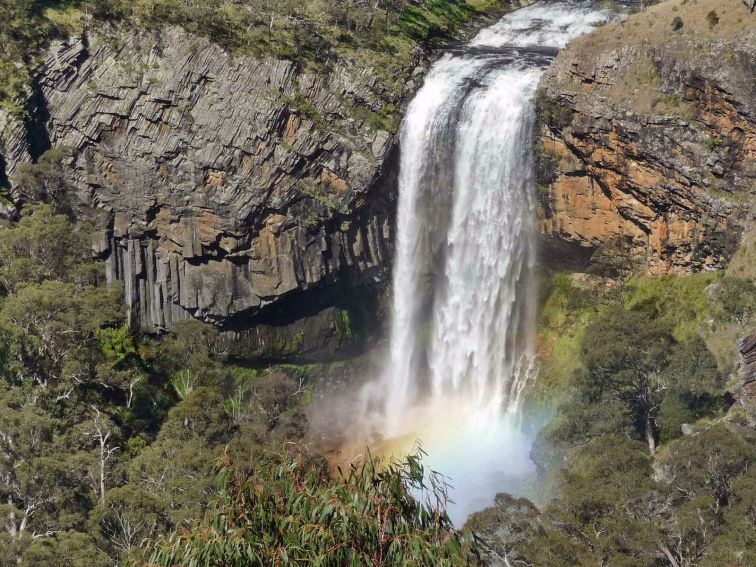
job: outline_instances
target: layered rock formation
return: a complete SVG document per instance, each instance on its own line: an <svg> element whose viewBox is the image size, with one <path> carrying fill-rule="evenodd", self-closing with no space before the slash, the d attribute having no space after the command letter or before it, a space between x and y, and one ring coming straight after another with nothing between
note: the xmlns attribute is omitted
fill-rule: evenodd
<svg viewBox="0 0 756 567"><path fill-rule="evenodd" d="M738 1L728 0L713 7L720 9L721 28L715 28L697 12L679 10L692 32L675 35L670 24L676 7L670 2L611 25L576 41L558 56L544 80L540 96L539 228L543 234L590 250L610 246L623 248L651 274L679 273L724 267L737 245L743 228L753 216L752 208L756 195L756 33Z"/></svg>
<svg viewBox="0 0 756 567"><path fill-rule="evenodd" d="M77 212L101 228L95 252L107 260L108 279L123 280L132 323L151 331L169 328L174 322L192 316L227 326L291 295L338 280L364 283L379 279L387 268L393 183L390 178L393 135L388 111L400 106L416 88L425 60L419 49L409 66L395 68L397 89L387 90L372 70L344 60L328 72L300 69L291 61L234 57L207 40L172 27L160 32L118 32L104 29L53 47L38 73L32 118L24 125L4 117L3 134L6 173L11 179L17 166L49 146L72 148L71 169Z"/></svg>
<svg viewBox="0 0 756 567"><path fill-rule="evenodd" d="M739 350L742 357L741 369L742 379L742 386L740 389L738 397L741 404L746 411L752 426L756 426L756 331L748 336L744 337L739 343Z"/></svg>
<svg viewBox="0 0 756 567"><path fill-rule="evenodd" d="M409 42L399 57L348 46L326 62L302 65L286 60L230 54L212 42L176 27L150 31L99 23L81 37L52 45L35 76L33 94L27 102L28 115L23 121L0 109L0 186L12 181L20 164L34 160L51 147L70 149L70 182L76 215L93 221L100 230L94 246L95 254L106 260L108 279L124 281L130 322L151 333L169 329L178 321L194 317L220 325L232 339L231 351L243 349L251 356L287 356L337 348L355 334L344 319L364 319L363 304L376 315L375 297L389 271L397 152L395 136L402 110L420 84L428 64L428 52ZM508 0L494 6L457 32L469 35L485 19L531 0ZM0 215L13 216L13 209L0 202ZM344 311L350 295L356 312Z"/></svg>

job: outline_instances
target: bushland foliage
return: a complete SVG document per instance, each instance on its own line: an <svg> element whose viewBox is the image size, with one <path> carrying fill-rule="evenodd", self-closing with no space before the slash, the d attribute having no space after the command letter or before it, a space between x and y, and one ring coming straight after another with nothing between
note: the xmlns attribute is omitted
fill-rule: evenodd
<svg viewBox="0 0 756 567"><path fill-rule="evenodd" d="M236 367L226 358L223 340L215 327L193 320L182 322L163 338L146 337L126 326L121 285L105 282L103 262L92 257L90 229L69 217L64 179L55 173L62 157L54 152L23 169L23 180L30 199L47 203L22 206L19 218L0 228L0 549L0 567L146 565L151 554L158 564L211 565L281 564L302 559L326 565L374 561L384 565L456 565L472 551L475 543L455 531L445 514L443 484L429 484L430 503L414 498L428 479L417 459L382 467L371 458L342 477L332 475L322 461L283 449L302 441L307 423L301 406L312 398L303 369L282 367L250 369ZM219 485L215 474L223 461Z"/></svg>
<svg viewBox="0 0 756 567"><path fill-rule="evenodd" d="M3 22L0 32L0 103L18 113L24 113L23 100L31 85L30 71L36 64L41 48L53 39L62 38L104 21L128 26L155 27L166 25L179 25L194 33L209 37L213 41L234 52L270 55L292 59L305 64L325 65L344 50L359 50L406 57L417 42L427 42L439 37L449 37L472 16L499 4L494 0L0 0L0 18Z"/></svg>
<svg viewBox="0 0 756 567"><path fill-rule="evenodd" d="M720 365L710 347L724 330L734 329L740 337L754 327L755 289L753 282L739 275L707 274L663 278L615 276L614 280L591 279L580 281L562 273L546 286L540 321L545 362L542 398L549 397L548 387L560 390L554 419L540 432L533 454L542 467L544 497L538 508L528 501L501 494L493 507L472 515L468 525L488 543L487 558L492 565L722 566L744 567L756 561L754 466L756 436L742 408L735 405L730 389L739 384L729 365Z"/></svg>
<svg viewBox="0 0 756 567"><path fill-rule="evenodd" d="M150 562L160 566L189 565L265 566L272 565L354 566L460 566L474 563L476 545L471 535L464 536L454 529L445 511L446 493L443 480L425 470L420 463L421 454L388 463L368 455L340 476L334 476L323 462L300 453L284 461L257 468L251 475L240 474L227 457L219 476L219 495L211 504L203 520L186 529L180 529L156 544Z"/></svg>

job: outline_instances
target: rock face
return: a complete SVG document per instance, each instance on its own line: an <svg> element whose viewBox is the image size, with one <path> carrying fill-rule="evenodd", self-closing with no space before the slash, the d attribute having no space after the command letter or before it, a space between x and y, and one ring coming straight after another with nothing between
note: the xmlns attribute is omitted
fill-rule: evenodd
<svg viewBox="0 0 756 567"><path fill-rule="evenodd" d="M50 146L71 148L70 178L76 212L100 229L93 252L106 261L110 280L123 280L131 323L154 333L192 316L212 322L227 330L237 348L257 356L275 357L341 347L352 336L343 302L348 295L376 312L369 300L389 272L397 155L394 132L401 111L421 82L429 61L419 48L407 62L380 71L343 56L327 70L302 68L290 61L231 55L211 42L175 28L147 32L97 28L80 38L53 45L37 74L26 122L0 111L0 185L12 178L19 164L35 159ZM653 274L722 268L735 247L753 201L756 160L754 32L707 43L600 42L597 49L590 35L564 50L546 75L540 97L539 176L540 230L560 245L552 247L558 256L572 253L564 244L575 244L583 256L620 240Z"/></svg>
<svg viewBox="0 0 756 567"><path fill-rule="evenodd" d="M740 403L746 411L752 426L756 426L756 331L740 341L739 346L739 350L742 357L742 364L741 369L743 382L739 394Z"/></svg>
<svg viewBox="0 0 756 567"><path fill-rule="evenodd" d="M50 146L73 148L71 166L77 213L92 218L101 230L94 252L106 260L108 279L124 281L131 322L149 331L165 329L190 315L228 327L291 295L341 280L356 286L380 280L387 270L390 253L394 143L387 111L400 106L416 88L426 61L419 49L411 66L397 69L397 89L384 89L373 70L341 60L330 72L302 70L290 61L232 56L207 40L190 35L178 27L158 32L118 32L104 29L53 47L37 75L34 114L25 127L5 116L0 123L7 176L11 178L16 167Z"/></svg>
<svg viewBox="0 0 756 567"><path fill-rule="evenodd" d="M756 332L740 340L739 349L743 359L742 374L744 384L750 384L756 382Z"/></svg>
<svg viewBox="0 0 756 567"><path fill-rule="evenodd" d="M70 200L78 217L90 220L99 229L93 253L106 261L108 280L123 280L131 325L158 333L194 316L223 328L233 357L318 358L369 338L360 325L379 332L382 295L390 268L398 156L395 133L404 107L419 86L430 61L422 45L407 44L399 57L352 48L339 49L335 60L302 67L291 61L230 54L215 44L176 27L150 31L96 24L83 37L52 45L36 74L24 121L0 109L0 188L10 184L12 202L23 198L12 189L15 170L53 147L70 149ZM461 38L492 18L532 0L507 0L491 7L454 32ZM16 209L0 201L0 218L14 217Z"/></svg>
<svg viewBox="0 0 756 567"><path fill-rule="evenodd" d="M610 246L623 246L650 274L683 273L724 267L737 245L744 225L753 217L752 208L756 194L756 36L753 30L722 39L691 35L654 42L647 38L636 41L621 36L634 25L649 26L650 9L647 14L603 29L600 36L580 38L559 55L545 77L539 97L540 122L539 227L543 235L574 243L587 250Z"/></svg>

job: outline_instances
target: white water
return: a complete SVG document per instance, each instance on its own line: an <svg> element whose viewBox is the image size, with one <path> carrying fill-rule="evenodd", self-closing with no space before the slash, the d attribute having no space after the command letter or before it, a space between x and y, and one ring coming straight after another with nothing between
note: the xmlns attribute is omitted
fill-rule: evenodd
<svg viewBox="0 0 756 567"><path fill-rule="evenodd" d="M560 2L548 3L540 2L531 6L515 11L492 26L481 31L471 42L471 46L496 47L508 46L517 47L544 46L562 48L572 39L588 32L599 24L606 22L609 16L607 11L594 9L588 2L576 3Z"/></svg>
<svg viewBox="0 0 756 567"><path fill-rule="evenodd" d="M379 429L386 436L416 436L421 439L432 468L448 476L453 487L451 514L456 522L489 503L498 491L512 490L534 470L528 454L532 442L519 429L523 393L532 377L534 306L536 300L533 155L534 98L539 78L554 51L608 17L583 4L539 3L509 15L481 33L464 50L444 55L433 67L425 83L409 107L402 129L397 246L394 267L390 360L379 386L368 391L373 402L378 398Z"/></svg>

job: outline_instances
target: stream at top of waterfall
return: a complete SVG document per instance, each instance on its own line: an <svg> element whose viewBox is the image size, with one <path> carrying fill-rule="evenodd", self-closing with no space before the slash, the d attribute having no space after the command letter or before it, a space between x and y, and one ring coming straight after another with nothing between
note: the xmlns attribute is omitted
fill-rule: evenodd
<svg viewBox="0 0 756 567"><path fill-rule="evenodd" d="M523 397L536 375L534 360L534 332L537 301L533 139L535 120L534 101L539 79L554 56L567 42L609 19L609 14L586 2L539 2L511 13L478 34L469 44L444 54L432 67L423 85L408 108L400 134L400 172L389 353L381 376L361 389L358 426L349 426L350 434L361 439L381 439L378 452L396 456L409 452L418 441L426 453L425 464L445 477L450 486L449 515L460 526L470 513L490 505L499 491L524 495L536 469L529 456L534 437L522 429Z"/></svg>

